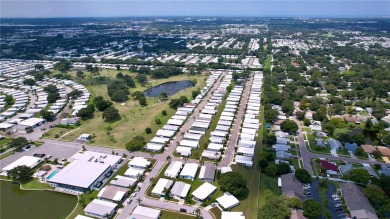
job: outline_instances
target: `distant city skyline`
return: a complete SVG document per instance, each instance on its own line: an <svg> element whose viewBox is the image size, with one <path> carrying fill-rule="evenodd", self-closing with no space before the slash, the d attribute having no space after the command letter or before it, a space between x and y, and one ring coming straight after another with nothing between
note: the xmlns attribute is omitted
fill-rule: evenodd
<svg viewBox="0 0 390 219"><path fill-rule="evenodd" d="M87 0L76 1L72 0L45 0L47 1L33 0L29 1L23 0L0 0L1 12L0 14L1 18L39 18L62 17L119 17L142 16L240 16L273 17L390 17L390 0L373 1L367 0L346 0L342 1L330 0L326 1L320 0L304 1L284 0L280 1L262 0L247 0L243 1L233 0L228 1L224 0L214 0L210 1L200 0L175 0L169 1L163 0L159 1L153 0L131 0L127 1Z"/></svg>

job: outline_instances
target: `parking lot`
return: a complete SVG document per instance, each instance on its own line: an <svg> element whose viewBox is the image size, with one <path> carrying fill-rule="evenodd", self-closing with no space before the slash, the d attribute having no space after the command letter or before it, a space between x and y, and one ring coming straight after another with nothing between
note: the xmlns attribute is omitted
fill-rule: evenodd
<svg viewBox="0 0 390 219"><path fill-rule="evenodd" d="M329 183L328 188L325 194L325 197L328 201L328 208L331 215L331 219L340 219L345 218L345 213L342 207L342 204L339 196L335 195L337 190L337 189L334 185ZM312 199L318 202L322 205L323 205L323 200L322 202L320 197L319 190L319 185L318 181L314 181L314 182L309 185L311 186L304 186L306 192L306 196L308 199ZM321 219L325 219L324 215L324 211L322 216L321 214Z"/></svg>
<svg viewBox="0 0 390 219"><path fill-rule="evenodd" d="M58 160L67 159L77 152L80 148L69 146L52 144L48 143L46 143L38 147L34 148L28 151L21 152L17 152L14 154L9 156L4 159L0 160L0 168L2 168L17 160L18 159L23 156L32 156L35 154L45 154L45 156L51 155L53 159L57 158Z"/></svg>

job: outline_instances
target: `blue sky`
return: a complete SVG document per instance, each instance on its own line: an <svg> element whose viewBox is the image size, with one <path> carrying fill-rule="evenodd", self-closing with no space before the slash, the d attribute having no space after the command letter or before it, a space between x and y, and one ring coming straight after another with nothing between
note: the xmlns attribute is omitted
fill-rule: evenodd
<svg viewBox="0 0 390 219"><path fill-rule="evenodd" d="M390 17L390 0L326 0L262 0L245 0L241 1L237 0L176 0L116 0L112 1L102 0L47 0L43 1L39 0L0 0L0 17L104 17L127 16L255 16L260 17L275 16L298 17L381 17L385 16Z"/></svg>

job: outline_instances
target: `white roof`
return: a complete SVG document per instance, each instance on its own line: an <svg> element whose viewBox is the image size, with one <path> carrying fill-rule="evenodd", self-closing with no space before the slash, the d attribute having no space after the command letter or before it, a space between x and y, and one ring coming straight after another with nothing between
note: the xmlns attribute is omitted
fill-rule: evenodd
<svg viewBox="0 0 390 219"><path fill-rule="evenodd" d="M95 199L92 202L85 207L84 212L87 212L92 213L98 215L105 215L110 213L116 208L117 204L112 202Z"/></svg>
<svg viewBox="0 0 390 219"><path fill-rule="evenodd" d="M27 119L19 123L19 125L26 126L34 126L45 121L44 119L40 118L30 118L28 119Z"/></svg>
<svg viewBox="0 0 390 219"><path fill-rule="evenodd" d="M189 176L193 178L195 178L195 176L199 167L199 165L195 163L186 163L183 168L180 174L180 176Z"/></svg>
<svg viewBox="0 0 390 219"><path fill-rule="evenodd" d="M130 217L131 218L136 218L151 219L155 219L159 218L161 214L161 210L145 207L141 206L137 206L133 211L133 212Z"/></svg>
<svg viewBox="0 0 390 219"><path fill-rule="evenodd" d="M171 195L176 196L182 197L186 197L191 187L191 185L180 181L176 181L174 185L171 190Z"/></svg>
<svg viewBox="0 0 390 219"><path fill-rule="evenodd" d="M81 215L78 215L74 218L77 219L93 219L93 218Z"/></svg>
<svg viewBox="0 0 390 219"><path fill-rule="evenodd" d="M172 177L177 177L178 174L180 170L183 165L183 162L179 161L172 161L164 173L165 176Z"/></svg>
<svg viewBox="0 0 390 219"><path fill-rule="evenodd" d="M183 156L189 156L191 153L192 148L189 147L179 146L176 148L176 152L182 155Z"/></svg>
<svg viewBox="0 0 390 219"><path fill-rule="evenodd" d="M238 147L237 152L238 153L246 154L251 155L255 154L254 153L254 148L244 147Z"/></svg>
<svg viewBox="0 0 390 219"><path fill-rule="evenodd" d="M225 209L229 209L239 204L239 200L235 197L234 196L227 192L222 196L216 199L217 202Z"/></svg>
<svg viewBox="0 0 390 219"><path fill-rule="evenodd" d="M48 182L63 184L84 188L89 188L111 165L104 163L84 161L79 160L75 160L66 166L55 175L52 178L48 179Z"/></svg>
<svg viewBox="0 0 390 219"><path fill-rule="evenodd" d="M157 143L164 144L169 141L169 138L163 137L154 137L154 138L149 141L152 142Z"/></svg>
<svg viewBox="0 0 390 219"><path fill-rule="evenodd" d="M150 165L150 161L149 161L146 159L142 157L134 157L129 163L128 165L130 166L134 166L145 167L145 168Z"/></svg>
<svg viewBox="0 0 390 219"><path fill-rule="evenodd" d="M171 137L175 134L175 131L169 130L165 130L161 129L157 131L156 136Z"/></svg>
<svg viewBox="0 0 390 219"><path fill-rule="evenodd" d="M173 181L168 179L162 178L160 178L157 183L153 189L151 193L154 194L156 194L163 195L164 189L165 187L166 189L169 188L173 183Z"/></svg>
<svg viewBox="0 0 390 219"><path fill-rule="evenodd" d="M221 219L245 219L245 217L243 213L244 212L230 212L222 211L222 214Z"/></svg>
<svg viewBox="0 0 390 219"><path fill-rule="evenodd" d="M41 162L41 159L36 157L30 156L24 156L22 157L8 165L1 170L6 171L7 171L12 169L18 166L26 166L30 168L34 168L35 166Z"/></svg>
<svg viewBox="0 0 390 219"><path fill-rule="evenodd" d="M121 158L121 156L96 152L90 151L85 151L74 154L71 158L75 160L97 162L108 164L112 166L113 166L118 163Z"/></svg>
<svg viewBox="0 0 390 219"><path fill-rule="evenodd" d="M124 175L129 177L138 178L138 176L143 175L143 173L146 171L143 169L134 168L130 167L131 168L128 168L124 174Z"/></svg>
<svg viewBox="0 0 390 219"><path fill-rule="evenodd" d="M193 192L192 191L192 195L196 198L200 200L203 200L210 196L210 195L218 188L213 185L207 182L206 182L199 187Z"/></svg>
<svg viewBox="0 0 390 219"><path fill-rule="evenodd" d="M198 141L185 140L181 140L183 141L180 141L180 146L190 147L193 148L197 148L199 143Z"/></svg>
<svg viewBox="0 0 390 219"><path fill-rule="evenodd" d="M230 167L222 167L221 170L221 174L229 172L232 172L232 168Z"/></svg>
<svg viewBox="0 0 390 219"><path fill-rule="evenodd" d="M6 129L10 128L14 126L14 124L4 123L0 123L0 129Z"/></svg>
<svg viewBox="0 0 390 219"><path fill-rule="evenodd" d="M210 143L207 148L209 150L218 150L218 151L222 149L223 147L223 145L222 144Z"/></svg>

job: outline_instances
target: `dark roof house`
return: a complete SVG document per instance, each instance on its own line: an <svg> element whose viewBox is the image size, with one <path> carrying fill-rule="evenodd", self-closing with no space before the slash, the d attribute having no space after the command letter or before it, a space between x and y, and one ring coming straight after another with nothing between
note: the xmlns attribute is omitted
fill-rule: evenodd
<svg viewBox="0 0 390 219"><path fill-rule="evenodd" d="M378 219L377 215L376 215L375 211L371 205L361 189L356 185L348 182L349 183L341 183L340 186L340 191L343 195L346 203L348 207L352 218L357 219Z"/></svg>
<svg viewBox="0 0 390 219"><path fill-rule="evenodd" d="M281 175L281 182L282 190L282 194L287 196L288 197L295 197L299 199L302 203L305 199L305 197L303 192L302 183L296 178L294 174L291 173L287 174Z"/></svg>

